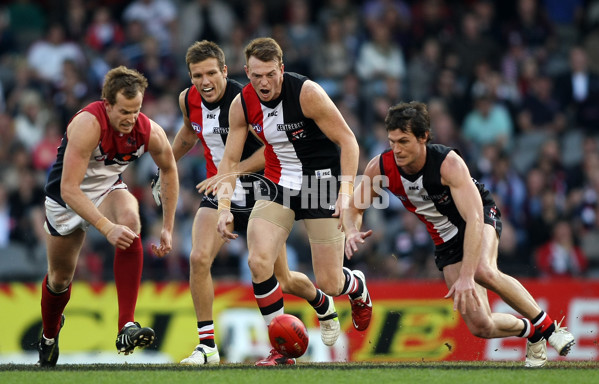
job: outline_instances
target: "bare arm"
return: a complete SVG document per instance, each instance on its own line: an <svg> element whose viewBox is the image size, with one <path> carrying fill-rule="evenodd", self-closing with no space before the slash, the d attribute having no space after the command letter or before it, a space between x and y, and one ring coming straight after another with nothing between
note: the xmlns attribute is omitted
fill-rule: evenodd
<svg viewBox="0 0 599 384"><path fill-rule="evenodd" d="M358 249L358 244L364 244L364 239L372 235L372 229L365 232L360 232L364 211L371 205L374 198L378 194L375 188L375 183L380 181L379 155L373 158L366 167L364 175L357 187L346 211L342 218L343 229L346 235L345 255L349 260Z"/></svg>
<svg viewBox="0 0 599 384"><path fill-rule="evenodd" d="M346 122L338 109L330 98L322 88L315 82L308 80L303 85L300 96L300 103L305 116L314 120L323 133L332 141L340 147L341 153L340 159L341 169L341 178L342 184L337 202L334 216L339 216L340 220L339 227L341 227L343 211L348 207L350 198L353 191L353 183L357 172L359 153L359 147L355 136ZM345 187L342 183L346 183Z"/></svg>
<svg viewBox="0 0 599 384"><path fill-rule="evenodd" d="M235 172L239 170L240 161L244 145L248 132L248 126L243 112L243 108L241 102L241 96L237 95L231 105L229 113L229 132L223 156L218 169L219 179L218 192L217 194L219 202L219 218L217 230L225 240L235 239L237 235L229 231L226 227L232 222L233 217L230 211L230 202L235 188L236 176Z"/></svg>
<svg viewBox="0 0 599 384"><path fill-rule="evenodd" d="M112 222L102 214L89 198L84 194L80 187L85 175L93 150L98 146L101 130L99 123L93 115L87 112L82 112L73 118L67 129L68 144L65 151L64 164L61 183L61 195L66 204L81 217L96 227L107 239L113 245L121 249L128 248L137 234L130 228Z"/></svg>
<svg viewBox="0 0 599 384"><path fill-rule="evenodd" d="M474 276L481 257L481 244L484 221L482 200L465 163L456 153L451 151L441 165L441 182L449 187L459 213L466 222L463 250L463 259L458 279L446 297L454 296L454 309L459 309L464 313L467 299L472 295L480 307L480 300L476 294Z"/></svg>
<svg viewBox="0 0 599 384"><path fill-rule="evenodd" d="M161 171L161 192L163 211L163 223L161 237L161 242L160 247L152 246L153 250L157 256L161 257L167 254L172 249L172 234L174 227L174 221L179 191L179 187L178 174L175 160L172 149L165 132L157 123L151 120L151 133L148 148L150 154L154 161Z"/></svg>
<svg viewBox="0 0 599 384"><path fill-rule="evenodd" d="M73 118L67 129L68 144L65 151L61 183L61 196L67 205L85 220L94 225L104 216L93 203L81 190L80 185L84 178L93 151L97 146L99 142L101 130L99 123L93 115L87 112L82 112Z"/></svg>
<svg viewBox="0 0 599 384"><path fill-rule="evenodd" d="M179 98L179 105L183 119L183 124L176 135L172 145L172 150L176 162L187 153L197 142L198 138L193 129L190 121L187 115L185 104L185 96L187 92L187 89L180 93Z"/></svg>

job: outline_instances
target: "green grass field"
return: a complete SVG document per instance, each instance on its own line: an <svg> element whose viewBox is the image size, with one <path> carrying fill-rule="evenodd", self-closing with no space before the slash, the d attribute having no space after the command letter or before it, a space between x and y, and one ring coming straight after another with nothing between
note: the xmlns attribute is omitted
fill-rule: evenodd
<svg viewBox="0 0 599 384"><path fill-rule="evenodd" d="M70 383L94 384L101 383L137 384L150 383L177 383L212 384L224 383L247 384L283 384L370 383L467 384L474 383L479 384L558 383L562 384L599 383L599 362L550 362L546 367L539 369L525 369L521 363L481 362L455 363L444 362L440 363L388 363L384 364L362 363L345 363L299 364L295 366L260 367L244 364L224 364L217 367L198 368L175 365L59 365L52 369L41 369L32 365L0 365L0 384L57 383L63 384Z"/></svg>

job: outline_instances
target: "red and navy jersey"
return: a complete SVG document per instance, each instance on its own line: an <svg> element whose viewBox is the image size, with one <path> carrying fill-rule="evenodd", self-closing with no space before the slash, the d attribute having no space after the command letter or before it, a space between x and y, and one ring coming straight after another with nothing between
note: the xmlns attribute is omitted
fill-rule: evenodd
<svg viewBox="0 0 599 384"><path fill-rule="evenodd" d="M285 72L281 94L277 99L266 102L261 101L250 83L243 88L241 100L246 120L265 144L265 177L274 182L284 187L297 190L301 188L304 176L313 176L319 179L326 177L337 177L340 173L340 154L339 149L320 129L313 120L304 116L300 104L300 91L307 78L294 73Z"/></svg>
<svg viewBox="0 0 599 384"><path fill-rule="evenodd" d="M202 99L201 95L198 91L195 86L188 88L185 98L186 111L192 127L203 146L207 170L207 177L211 177L217 174L218 167L223 156L226 141L229 130L229 111L232 101L241 90L243 86L238 82L228 78L224 95L217 103L209 103ZM263 145L254 135L248 135L243 151L241 160L244 160Z"/></svg>
<svg viewBox="0 0 599 384"><path fill-rule="evenodd" d="M150 119L141 112L132 131L126 135L116 131L110 124L103 101L96 101L81 109L75 116L84 111L88 112L95 116L101 127L100 139L89 160L87 171L81 184L81 190L92 200L100 196L121 178L121 174L129 164L136 160L147 151L151 129ZM64 161L64 155L68 142L66 132L58 149L57 159L50 171L45 188L45 194L66 208L65 202L61 199L60 186ZM79 127L76 129L85 129L85 127Z"/></svg>
<svg viewBox="0 0 599 384"><path fill-rule="evenodd" d="M381 174L387 176L389 184L387 189L400 199L406 209L415 214L425 225L436 246L444 244L465 230L465 223L458 210L449 187L442 184L440 171L442 163L449 152L453 150L459 154L458 150L437 144L427 144L426 165L416 174L410 175L403 173L396 163L393 152L389 150L382 153L379 160ZM473 179L482 199L484 206L494 206L495 203L490 193L484 186Z"/></svg>

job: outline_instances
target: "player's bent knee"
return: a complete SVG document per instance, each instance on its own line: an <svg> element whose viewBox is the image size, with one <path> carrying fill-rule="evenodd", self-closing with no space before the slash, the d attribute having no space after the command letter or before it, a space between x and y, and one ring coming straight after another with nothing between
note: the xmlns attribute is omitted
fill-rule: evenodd
<svg viewBox="0 0 599 384"><path fill-rule="evenodd" d="M272 268L272 263L269 262L268 258L255 254L250 254L248 258L248 265L253 274L260 274Z"/></svg>
<svg viewBox="0 0 599 384"><path fill-rule="evenodd" d="M209 270L211 268L212 262L210 254L207 252L202 250L198 251L193 250L190 254L190 264L191 268L197 271L205 269Z"/></svg>
<svg viewBox="0 0 599 384"><path fill-rule="evenodd" d="M481 320L467 322L468 327L472 335L484 339L488 339L493 337L493 325L491 319L479 319Z"/></svg>

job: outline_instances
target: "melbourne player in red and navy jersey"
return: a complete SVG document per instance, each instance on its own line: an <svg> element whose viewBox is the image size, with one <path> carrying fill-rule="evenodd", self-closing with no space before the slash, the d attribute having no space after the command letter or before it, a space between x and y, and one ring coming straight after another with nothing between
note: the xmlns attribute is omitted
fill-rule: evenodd
<svg viewBox="0 0 599 384"><path fill-rule="evenodd" d="M71 284L86 231L93 224L115 248L114 271L119 307L117 350L126 354L132 353L135 347L149 346L154 338L154 331L135 322L134 316L143 263L143 248L139 234L141 229L137 199L127 190L120 175L129 164L148 151L163 173L162 195L164 203L162 232L159 246L152 245L153 252L161 258L171 250L174 218L178 195L178 178L175 160L164 129L140 112L147 81L139 72L121 66L111 70L106 75L102 93L103 100L91 103L76 114L69 123L55 162L49 174L46 186L46 240L48 263L48 273L43 282L41 302L43 333L39 341L39 366L55 367L58 357L58 335L64 322L63 312L70 298Z"/></svg>
<svg viewBox="0 0 599 384"><path fill-rule="evenodd" d="M215 230L218 218L216 197L212 192L211 186L219 180L217 169L223 156L229 130L229 107L242 88L238 82L228 79L224 54L218 45L209 41L201 41L193 44L187 50L186 59L192 86L181 92L179 102L183 117L183 124L176 136L172 146L176 162L185 155L199 140L203 146L207 169L207 179L196 186L204 195L193 224L192 233L192 250L190 256L190 290L196 312L199 343L189 357L183 359L181 363L199 365L220 363L220 358L215 341L213 314L214 291L210 271L211 266L224 241ZM338 318L332 298L325 295L311 283L308 277L302 273L289 271L284 246L277 251L276 275L281 282L284 291L305 299L314 306L321 324L321 336L325 344L332 345L340 334ZM261 171L264 167L264 147L256 136L250 134L245 141L237 171L246 174L237 180L231 202L233 210L234 221L228 225L230 230L245 234L250 211L254 204L252 182L261 178L255 178L249 173ZM283 364L295 363L294 359L282 357L278 360L269 360L268 363ZM250 186L244 187L241 181L245 182Z"/></svg>
<svg viewBox="0 0 599 384"><path fill-rule="evenodd" d="M525 366L538 367L547 363L546 340L552 345L560 355L567 355L574 342L573 335L550 318L539 306L530 294L516 279L501 272L497 269L498 244L501 233L501 216L489 191L471 177L466 164L456 150L440 145L430 144L431 136L429 115L425 104L417 102L399 104L390 108L385 121L391 149L372 159L365 170L365 176L356 189L355 196L342 222L346 236L346 254L350 257L373 231L360 232L363 212L385 188L400 199L407 210L416 215L425 224L436 246L435 263L442 272L449 290L445 298L453 297L454 310L459 310L471 333L482 338L498 338L516 336L528 338ZM506 313L492 313L488 302L486 289L492 290L524 318L520 318Z"/></svg>
<svg viewBox="0 0 599 384"><path fill-rule="evenodd" d="M348 294L352 305L352 317L355 328L363 332L370 322L372 305L363 273L343 268L344 236L340 229L340 221L334 216L341 216L349 202L357 169L359 149L354 135L333 102L319 85L303 76L284 72L283 54L277 42L270 38L258 38L251 41L245 49L247 75L250 82L233 102L230 111L230 131L219 173L225 175L235 170L240 159L244 141L249 133L258 136L265 143L265 176L269 182L264 185L251 214L248 226L249 265L251 270L254 292L259 307L267 323L283 312L283 296L273 271L277 250L285 244L295 220L302 220L305 224L311 246L313 267L317 285L327 294L333 296ZM231 177L223 182L219 192L219 232L227 241L237 237L226 227L233 219L230 209L230 196L227 192L235 180ZM319 198L328 196L332 190L333 199L324 204Z"/></svg>

